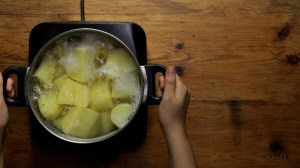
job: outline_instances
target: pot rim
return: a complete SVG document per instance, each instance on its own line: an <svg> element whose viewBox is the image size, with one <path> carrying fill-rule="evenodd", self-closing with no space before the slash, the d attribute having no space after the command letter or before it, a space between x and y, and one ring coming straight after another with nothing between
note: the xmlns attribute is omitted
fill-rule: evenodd
<svg viewBox="0 0 300 168"><path fill-rule="evenodd" d="M25 96L26 100L30 106L35 116L43 127L49 132L53 135L65 141L73 143L82 144L88 144L103 141L113 137L119 133L127 127L131 122L136 115L140 106L145 95L145 85L146 85L142 69L133 53L130 49L125 43L115 36L107 32L101 30L90 28L78 28L63 32L57 35L48 41L38 52L34 58L27 72L26 77L25 88L26 86L25 92ZM73 33L77 33L78 32L91 32L96 33L99 35L103 35L113 39L119 43L122 48L126 49L130 54L134 61L136 65L139 76L140 82L140 97L134 112L130 118L124 126L107 134L99 136L92 138L80 138L72 136L65 134L57 128L50 122L44 118L40 112L34 105L34 101L30 97L29 93L31 93L32 86L31 85L31 80L34 73L37 67L37 63L49 48L52 44L64 37Z"/></svg>

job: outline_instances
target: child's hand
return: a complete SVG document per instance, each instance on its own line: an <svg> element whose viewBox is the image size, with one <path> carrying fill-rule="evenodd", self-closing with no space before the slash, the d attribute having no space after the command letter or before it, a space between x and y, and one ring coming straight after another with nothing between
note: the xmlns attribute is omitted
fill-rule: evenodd
<svg viewBox="0 0 300 168"><path fill-rule="evenodd" d="M7 106L4 100L3 93L3 78L1 72L0 74L0 143L2 139L3 140L7 125L8 121L8 117L9 117ZM13 97L15 93L14 90L14 86L13 88L14 81L12 79L8 78L7 85L6 84L6 89L8 92L10 97ZM1 147L1 143L0 145Z"/></svg>
<svg viewBox="0 0 300 168"><path fill-rule="evenodd" d="M191 146L189 142L188 137L186 131L186 125L185 125L187 110L190 98L190 92L180 78L175 72L174 66L167 69L166 78L161 77L159 80L159 84L157 96L163 96L159 109L159 119L167 142L169 154L170 162L170 167L177 168L197 168L197 162Z"/></svg>
<svg viewBox="0 0 300 168"><path fill-rule="evenodd" d="M171 131L184 131L180 133L185 133L185 123L187 110L190 98L190 91L175 72L175 71L174 67L169 67L167 70L165 78L162 76L160 77L159 82L158 96L162 96L162 100L160 105L159 108L159 118L163 131L168 134Z"/></svg>

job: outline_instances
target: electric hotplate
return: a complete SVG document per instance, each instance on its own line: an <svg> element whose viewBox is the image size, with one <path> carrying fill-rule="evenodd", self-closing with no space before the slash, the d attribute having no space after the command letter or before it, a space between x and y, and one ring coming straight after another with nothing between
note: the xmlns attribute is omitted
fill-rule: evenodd
<svg viewBox="0 0 300 168"><path fill-rule="evenodd" d="M45 43L57 35L66 31L81 28L91 28L101 30L109 33L120 39L124 43L125 43L133 53L140 65L146 65L147 63L146 38L145 33L141 27L133 23L123 22L119 23L111 22L55 22L57 23L49 22L38 24L33 28L30 34L29 43L29 65L31 64L35 56ZM141 144L145 136L147 129L147 105L141 104L140 108L134 118L127 127L118 134L110 139L92 144L76 144L64 141L56 137L49 132L42 126L34 115L30 107L29 108L29 121L30 135L34 143L42 146L63 148L66 147L74 147L79 148L83 145L85 149L88 146L93 147L98 146L102 148L109 148L110 151L112 146L116 148L123 146L135 146Z"/></svg>

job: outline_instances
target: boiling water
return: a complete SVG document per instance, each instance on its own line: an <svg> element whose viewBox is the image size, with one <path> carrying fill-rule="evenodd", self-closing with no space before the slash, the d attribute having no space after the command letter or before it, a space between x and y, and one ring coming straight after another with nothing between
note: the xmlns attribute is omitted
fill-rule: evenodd
<svg viewBox="0 0 300 168"><path fill-rule="evenodd" d="M123 125L126 125L126 122L130 121L139 106L141 97L141 82L139 76L139 72L132 56L128 53L124 55L126 62L131 61L130 65L134 65L134 67L128 67L120 71L118 64L122 64L124 62L116 62L116 64L110 63L110 66L106 66L106 61L112 51L122 48L121 47L118 42L106 36L100 36L94 33L86 33L78 34L79 33L57 40L54 46L45 52L44 58L34 74L31 98L33 100L35 108L39 108L40 97L49 90L60 92L60 86L56 82L56 80L64 75L76 82L86 86L87 86L88 90L96 79L107 80L109 85L110 93L112 89L123 92L127 95L126 98L117 96L115 97L111 97L115 107L119 104L126 103L132 105L132 112L128 117ZM59 130L62 127L58 125L60 119L63 118L67 110L74 105L64 104L59 104L60 114L54 118L48 118L44 116L47 120L56 125ZM82 52L84 56L89 55L84 60L74 54L75 50ZM80 70L84 71L83 76L80 71L75 75L69 72L76 72ZM39 70L44 65L44 71L39 74ZM103 133L99 134L90 136L92 137L103 135ZM104 122L100 119L96 122L101 125L100 121ZM110 132L115 130L118 127L114 127L115 129L111 129ZM115 91L117 95L120 93ZM91 137L83 137L87 139Z"/></svg>

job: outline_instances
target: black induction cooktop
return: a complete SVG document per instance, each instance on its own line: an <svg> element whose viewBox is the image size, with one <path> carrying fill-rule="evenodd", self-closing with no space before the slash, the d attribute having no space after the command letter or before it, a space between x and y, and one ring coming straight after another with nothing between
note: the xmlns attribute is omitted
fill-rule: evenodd
<svg viewBox="0 0 300 168"><path fill-rule="evenodd" d="M61 22L53 23L48 22L37 25L33 28L30 34L29 43L29 65L31 64L35 56L42 47L45 44L54 37L59 34L69 30L81 28L89 28L101 30L109 33L120 39L124 43L125 43L133 53L140 65L146 65L147 63L146 38L145 33L139 25L127 22L117 22L119 23L111 22ZM79 148L83 146L85 149L88 145L93 148L97 146L102 148L109 147L111 151L112 145L116 148L123 146L135 146L141 144L145 136L147 128L147 106L142 104L141 104L140 108L135 117L127 127L117 135L107 140L91 144L75 144L61 140L50 133L40 124L29 106L29 121L30 135L34 143L41 146L65 148L66 147L74 147Z"/></svg>

